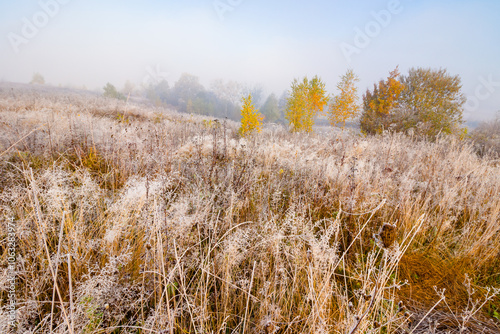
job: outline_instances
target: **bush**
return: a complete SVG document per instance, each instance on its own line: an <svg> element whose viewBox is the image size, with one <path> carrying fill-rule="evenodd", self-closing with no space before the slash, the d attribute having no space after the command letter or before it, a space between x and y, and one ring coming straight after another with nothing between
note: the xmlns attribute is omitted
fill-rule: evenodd
<svg viewBox="0 0 500 334"><path fill-rule="evenodd" d="M313 79L309 80L305 76L301 82L297 79L294 79L289 96L287 100L287 106L285 116L291 127L292 132L312 132L312 128L315 116L323 111L324 107L328 104L329 98L326 92L325 85L319 77L315 76Z"/></svg>
<svg viewBox="0 0 500 334"><path fill-rule="evenodd" d="M108 82L104 88L104 91L103 96L111 98L113 98L121 100L126 100L126 98L124 95L117 91L116 87L113 85L109 83Z"/></svg>
<svg viewBox="0 0 500 334"><path fill-rule="evenodd" d="M487 154L491 154L495 157L500 157L500 111L493 121L487 121L481 122L477 128L471 133L471 138L478 153L482 156Z"/></svg>

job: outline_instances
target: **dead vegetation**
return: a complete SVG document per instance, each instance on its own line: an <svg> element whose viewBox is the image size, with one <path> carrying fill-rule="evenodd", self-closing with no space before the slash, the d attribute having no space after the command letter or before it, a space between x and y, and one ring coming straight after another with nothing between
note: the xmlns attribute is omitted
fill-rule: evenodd
<svg viewBox="0 0 500 334"><path fill-rule="evenodd" d="M7 219L14 216L17 232L17 332L42 333L449 333L499 333L500 175L499 163L488 155L478 157L470 143L446 137L431 143L400 135L364 137L348 133L324 135L290 134L281 129L265 130L257 136L243 139L237 135L237 124L230 122L210 122L202 118L75 94L70 96L3 90L0 94L0 227L1 301L6 300L7 258L6 246ZM0 313L0 332L8 331L6 305L2 301Z"/></svg>

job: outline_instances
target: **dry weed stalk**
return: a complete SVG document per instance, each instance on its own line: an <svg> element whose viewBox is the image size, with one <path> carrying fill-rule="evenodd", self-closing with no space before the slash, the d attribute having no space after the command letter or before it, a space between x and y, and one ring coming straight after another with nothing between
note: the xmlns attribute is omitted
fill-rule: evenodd
<svg viewBox="0 0 500 334"><path fill-rule="evenodd" d="M181 115L128 101L126 105L79 94L1 90L0 95L0 217L0 264L6 269L6 217L15 216L18 242L18 331L42 333L110 333L252 332L264 333L419 333L422 329L440 331L434 320L449 317L463 332L482 327L485 333L494 333L499 326L490 320L498 304L498 290L479 289L479 285L499 288L500 216L500 166L487 156L478 157L470 145L446 137L432 143L395 134L366 138L351 134L294 135L278 129L265 129L260 135L242 139L237 136L237 124L228 121L216 128L201 117ZM6 328L5 304L0 304L0 328ZM6 270L0 276L0 296L5 297ZM448 290L435 298L432 286ZM472 278L465 288L462 283L465 274ZM474 288L481 302L471 302Z"/></svg>

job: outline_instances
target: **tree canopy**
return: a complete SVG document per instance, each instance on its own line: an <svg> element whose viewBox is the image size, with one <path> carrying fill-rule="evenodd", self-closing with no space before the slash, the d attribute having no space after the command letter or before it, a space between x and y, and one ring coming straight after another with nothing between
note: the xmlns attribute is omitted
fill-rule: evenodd
<svg viewBox="0 0 500 334"><path fill-rule="evenodd" d="M347 120L351 118L355 118L358 114L360 109L358 102L357 88L356 83L360 80L351 68L341 77L341 81L337 84L337 88L340 92L339 94L333 97L330 107L329 118L331 125L335 125L342 122L344 128Z"/></svg>
<svg viewBox="0 0 500 334"><path fill-rule="evenodd" d="M126 97L117 90L115 86L108 82L104 87L104 91L103 96L111 98L113 98L121 100L126 100Z"/></svg>
<svg viewBox="0 0 500 334"><path fill-rule="evenodd" d="M318 113L322 112L324 108L327 104L329 99L324 84L319 77L315 76L313 79L309 80L305 76L302 81L295 79L292 84L290 95L287 100L287 107L285 116L289 123L292 131L297 132L303 131L308 132L312 132L312 127L314 123L314 118Z"/></svg>
<svg viewBox="0 0 500 334"><path fill-rule="evenodd" d="M261 113L265 116L265 120L268 122L277 122L279 121L281 117L279 108L278 99L274 93L273 93L269 95L261 109Z"/></svg>
<svg viewBox="0 0 500 334"><path fill-rule="evenodd" d="M397 78L397 69L391 73L387 79L374 86L373 91L368 90L363 97L363 112L360 122L362 131L369 134L379 133L384 130L404 131L412 129L423 136L434 137L440 133L447 134L457 132L462 123L463 107L466 100L464 95L461 91L461 78L457 75L451 75L444 69L437 70L420 68L411 68L407 75L402 75Z"/></svg>
<svg viewBox="0 0 500 334"><path fill-rule="evenodd" d="M241 110L241 126L239 130L240 134L244 136L254 132L260 132L262 128L262 121L264 117L260 114L253 104L252 99L252 95L249 94L247 97L243 97L242 100L243 104Z"/></svg>

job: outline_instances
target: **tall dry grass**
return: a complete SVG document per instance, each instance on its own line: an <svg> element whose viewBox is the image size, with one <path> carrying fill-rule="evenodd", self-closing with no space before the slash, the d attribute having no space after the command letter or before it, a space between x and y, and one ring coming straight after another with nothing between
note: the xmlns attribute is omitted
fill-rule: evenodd
<svg viewBox="0 0 500 334"><path fill-rule="evenodd" d="M497 159L477 156L470 145L450 137L431 143L396 134L365 138L354 134L332 132L328 135L290 134L281 129L269 129L254 137L239 139L235 122L210 122L200 117L183 115L138 104L117 102L90 96L53 92L34 92L2 88L0 92L0 217L0 263L4 269L0 281L0 295L6 300L7 258L6 251L7 217L14 217L17 230L17 331L21 333L437 333L495 333L499 331L500 169ZM0 332L8 331L6 305L1 302Z"/></svg>

